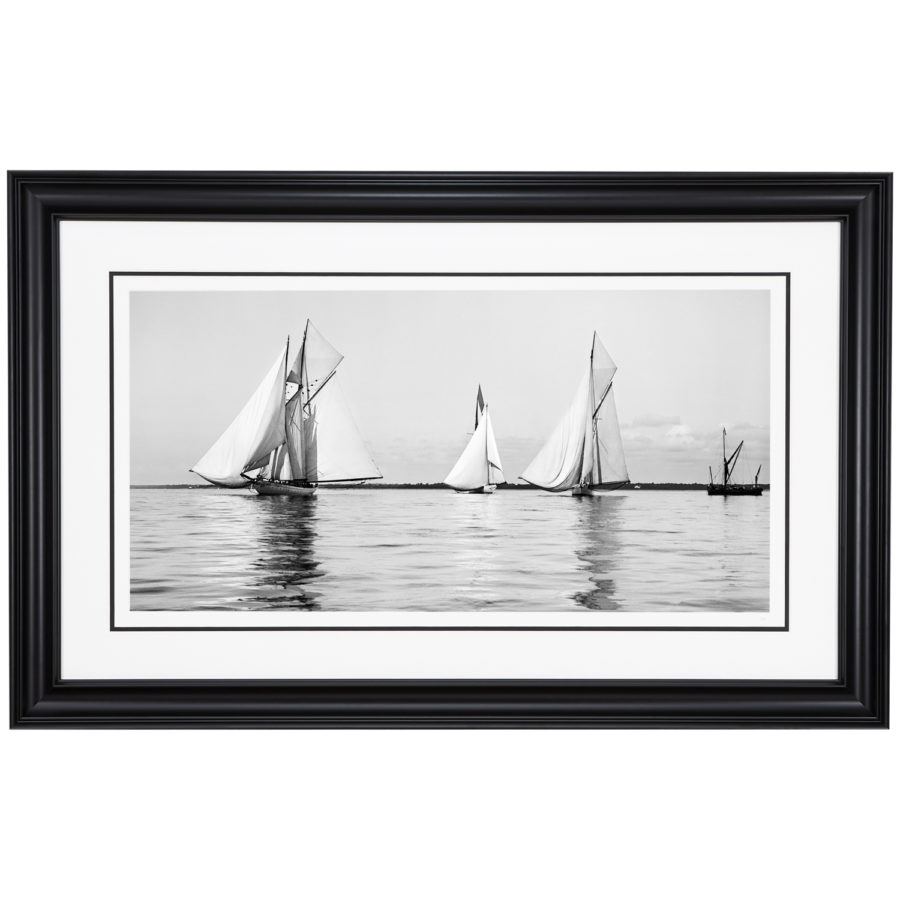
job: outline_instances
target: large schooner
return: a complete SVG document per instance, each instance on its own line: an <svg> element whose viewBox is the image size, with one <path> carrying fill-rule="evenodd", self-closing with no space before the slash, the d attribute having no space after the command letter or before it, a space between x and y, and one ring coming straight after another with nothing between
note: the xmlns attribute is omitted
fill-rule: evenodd
<svg viewBox="0 0 900 900"><path fill-rule="evenodd" d="M571 489L572 496L591 496L617 489L629 483L622 440L617 416L612 382L617 368L594 331L588 368L567 411L545 444L520 477L525 481L551 492L560 493Z"/></svg>
<svg viewBox="0 0 900 900"><path fill-rule="evenodd" d="M211 448L190 470L215 485L228 488L250 487L260 494L313 497L317 483L376 480L382 477L353 421L336 379L336 371L343 357L307 320L300 348L289 366L289 338L271 368L238 415Z"/></svg>
<svg viewBox="0 0 900 900"><path fill-rule="evenodd" d="M443 482L458 492L485 494L494 493L498 484L506 483L502 470L502 465L495 438L488 408L484 401L480 384L476 399L475 422L474 432L454 467Z"/></svg>

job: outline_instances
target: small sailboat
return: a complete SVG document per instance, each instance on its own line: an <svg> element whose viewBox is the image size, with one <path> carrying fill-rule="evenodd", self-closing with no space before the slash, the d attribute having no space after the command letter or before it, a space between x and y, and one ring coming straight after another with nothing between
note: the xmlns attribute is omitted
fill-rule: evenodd
<svg viewBox="0 0 900 900"><path fill-rule="evenodd" d="M629 483L624 451L616 410L612 381L617 368L594 331L588 367L568 409L552 434L521 476L522 480L548 491L558 493L571 490L573 496L592 496L617 489Z"/></svg>
<svg viewBox="0 0 900 900"><path fill-rule="evenodd" d="M289 339L262 381L236 418L210 449L190 470L215 485L230 488L249 486L259 494L312 497L317 484L378 479L382 477L354 423L336 379L336 371L343 357L307 320L300 348L289 364Z"/></svg>
<svg viewBox="0 0 900 900"><path fill-rule="evenodd" d="M722 483L716 483L711 466L709 468L710 479L707 493L711 496L760 496L763 492L763 487L759 485L758 480L761 469L761 464L757 469L752 484L740 484L733 481L734 473L744 442L740 442L736 449L729 458L726 447L726 430L723 426L722 434L723 454Z"/></svg>
<svg viewBox="0 0 900 900"><path fill-rule="evenodd" d="M494 493L498 484L506 483L502 470L502 465L495 438L489 411L479 385L476 401L475 422L474 432L454 467L443 482L458 492L485 494Z"/></svg>

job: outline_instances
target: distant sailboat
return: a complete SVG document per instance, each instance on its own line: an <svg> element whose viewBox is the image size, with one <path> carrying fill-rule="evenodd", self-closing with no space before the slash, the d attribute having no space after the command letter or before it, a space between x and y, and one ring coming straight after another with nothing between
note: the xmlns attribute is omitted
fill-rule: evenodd
<svg viewBox="0 0 900 900"><path fill-rule="evenodd" d="M548 491L560 493L571 489L573 496L589 496L613 490L628 484L629 480L616 410L612 381L617 368L594 331L588 368L567 411L545 444L520 477L524 480Z"/></svg>
<svg viewBox="0 0 900 900"><path fill-rule="evenodd" d="M739 484L734 481L734 471L744 443L742 440L734 452L728 457L725 440L726 436L726 430L723 426L722 433L723 459L722 482L716 483L713 474L712 468L709 469L710 479L708 487L708 496L761 496L763 492L763 487L759 485L758 480L761 469L761 463L755 474L753 484Z"/></svg>
<svg viewBox="0 0 900 900"><path fill-rule="evenodd" d="M488 408L484 401L480 385L476 400L475 429L466 447L454 467L445 479L445 483L459 492L487 494L495 492L497 484L505 483L501 463Z"/></svg>
<svg viewBox="0 0 900 900"><path fill-rule="evenodd" d="M248 485L258 493L294 496L312 496L318 483L373 480L382 477L367 449L348 410L335 377L337 368L344 357L307 321L301 346L289 367L289 341L240 413L207 453L190 470L221 487L236 488Z"/></svg>

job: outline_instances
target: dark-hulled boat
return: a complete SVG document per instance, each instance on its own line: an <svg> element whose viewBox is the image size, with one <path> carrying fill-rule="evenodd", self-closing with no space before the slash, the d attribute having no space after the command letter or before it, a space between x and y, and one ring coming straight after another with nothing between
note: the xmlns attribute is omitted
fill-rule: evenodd
<svg viewBox="0 0 900 900"><path fill-rule="evenodd" d="M742 440L734 452L728 457L725 441L726 431L723 427L723 478L722 483L715 482L711 466L709 471L710 477L707 493L711 496L760 496L763 492L763 487L758 484L758 480L761 469L761 464L757 470L752 484L742 484L736 483L732 480L735 467L744 443Z"/></svg>

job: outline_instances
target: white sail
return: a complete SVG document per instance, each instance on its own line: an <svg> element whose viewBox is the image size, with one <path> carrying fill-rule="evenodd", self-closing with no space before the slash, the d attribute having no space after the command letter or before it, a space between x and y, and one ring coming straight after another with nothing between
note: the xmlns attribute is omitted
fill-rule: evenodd
<svg viewBox="0 0 900 900"><path fill-rule="evenodd" d="M304 481L313 482L366 480L382 477L356 427L335 377L335 370L344 357L307 321L304 337L291 365L287 367L287 348L239 415L213 447L192 469L210 482L230 487L241 487L248 482L240 475L250 473L260 481Z"/></svg>
<svg viewBox="0 0 900 900"><path fill-rule="evenodd" d="M286 346L239 414L215 443L190 470L212 483L226 487L239 487L247 484L241 473L265 464L272 450L284 443L285 437L283 410L287 347Z"/></svg>
<svg viewBox="0 0 900 900"><path fill-rule="evenodd" d="M570 489L581 482L585 440L585 429L590 420L589 412L590 396L590 371L587 371L578 387L573 401L544 445L521 476L523 480L549 491L560 492Z"/></svg>
<svg viewBox="0 0 900 900"><path fill-rule="evenodd" d="M604 347L595 331L593 335L590 362L592 375L593 397L594 404L593 411L595 411L604 398L607 389L611 384L617 369L616 365Z"/></svg>
<svg viewBox="0 0 900 900"><path fill-rule="evenodd" d="M336 377L332 377L325 386L313 393L312 401L304 409L302 473L293 477L312 482L350 481L382 478L381 474L362 438L354 421Z"/></svg>
<svg viewBox="0 0 900 900"><path fill-rule="evenodd" d="M612 380L616 371L616 366L594 331L589 366L568 409L544 445L521 476L523 480L549 491L562 492L583 484L599 484L628 480L612 389Z"/></svg>
<svg viewBox="0 0 900 900"><path fill-rule="evenodd" d="M474 490L489 484L489 468L487 448L488 423L490 419L483 413L479 418L478 425L454 467L446 477L444 483L459 491Z"/></svg>
<svg viewBox="0 0 900 900"><path fill-rule="evenodd" d="M605 348L594 331L590 359L590 369L591 375L589 387L588 413L585 420L584 449L579 484L600 484L603 479L603 453L599 445L597 434L597 419L608 395L612 388L612 380L617 368Z"/></svg>
<svg viewBox="0 0 900 900"><path fill-rule="evenodd" d="M285 444L282 451L283 455L276 477L282 480L301 479L305 480L304 471L305 467L304 458L304 420L301 399L304 395L302 390L298 390L285 405Z"/></svg>
<svg viewBox="0 0 900 900"><path fill-rule="evenodd" d="M629 481L623 444L617 414L613 388L611 387L596 416L597 447L599 452L597 479L594 484L605 484Z"/></svg>
<svg viewBox="0 0 900 900"><path fill-rule="evenodd" d="M502 484L506 482L502 469L502 464L495 437L491 418L488 410L485 406L484 413L486 428L486 451L488 466L488 484Z"/></svg>
<svg viewBox="0 0 900 900"><path fill-rule="evenodd" d="M301 386L304 404L321 389L343 359L343 355L332 346L318 331L308 319L303 340L287 377L287 381Z"/></svg>
<svg viewBox="0 0 900 900"><path fill-rule="evenodd" d="M268 477L277 480L290 480L292 476L288 451L287 444L283 444L276 452L275 457L274 464Z"/></svg>

